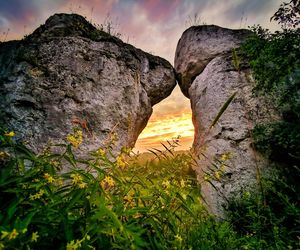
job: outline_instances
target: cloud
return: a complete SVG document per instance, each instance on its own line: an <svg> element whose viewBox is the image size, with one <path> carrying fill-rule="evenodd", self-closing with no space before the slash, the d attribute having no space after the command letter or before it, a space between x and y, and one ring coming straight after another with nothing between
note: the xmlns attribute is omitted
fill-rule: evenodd
<svg viewBox="0 0 300 250"><path fill-rule="evenodd" d="M5 33L9 29L8 39L19 39L35 29L46 20L49 16L60 12L81 14L94 23L102 23L109 17L117 31L123 33L123 39L143 50L165 58L173 64L177 43L184 30L188 28L188 25L205 23L218 25L230 28L245 28L249 25L259 24L272 30L280 28L275 22L270 23L269 19L278 8L282 0L272 0L266 1L256 0L171 0L50 0L0 0L0 33L7 41ZM175 133L172 129L180 133L187 131L188 133L182 140L185 145L191 143L193 130L191 118L191 112L189 99L185 98L177 85L171 96L153 107L153 114L140 140L144 144L153 142L159 145L156 139L163 139L167 136ZM156 132L157 136L150 139L144 137L147 132L150 138Z"/></svg>

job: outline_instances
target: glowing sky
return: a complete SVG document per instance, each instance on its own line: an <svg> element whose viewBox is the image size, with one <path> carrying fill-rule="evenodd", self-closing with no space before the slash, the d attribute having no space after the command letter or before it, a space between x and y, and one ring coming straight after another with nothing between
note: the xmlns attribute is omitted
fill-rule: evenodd
<svg viewBox="0 0 300 250"><path fill-rule="evenodd" d="M69 13L77 13L84 16L93 23L102 24L108 17L114 23L115 32L120 32L124 41L153 54L158 55L168 60L173 64L176 45L183 31L195 22L195 15L197 24L214 24L230 28L246 28L250 25L259 24L272 30L279 28L275 23L270 23L270 18L279 7L281 0L0 0L0 40L5 41L13 39L19 39L30 33L47 19L51 15L62 12ZM154 112L146 128L141 135L136 147L141 151L153 147L159 147L160 142L178 135L182 136L181 143L183 149L191 147L193 136L193 130L189 100L182 95L177 86L171 96L154 107Z"/></svg>

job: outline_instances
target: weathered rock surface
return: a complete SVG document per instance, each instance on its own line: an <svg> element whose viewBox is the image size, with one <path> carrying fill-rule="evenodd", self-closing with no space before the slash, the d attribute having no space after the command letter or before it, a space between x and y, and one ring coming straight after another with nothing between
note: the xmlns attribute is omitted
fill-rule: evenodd
<svg viewBox="0 0 300 250"><path fill-rule="evenodd" d="M239 46L241 42L249 33L249 31L244 29L238 30L234 30L223 28L213 25L204 25L202 26L192 26L184 32L177 45L175 56L175 68L180 88L185 96L189 98L188 90L196 76L200 74L212 59L223 53Z"/></svg>
<svg viewBox="0 0 300 250"><path fill-rule="evenodd" d="M195 132L193 147L199 158L199 164L196 170L201 183L204 196L211 212L219 216L223 216L222 206L227 198L236 193L242 188L253 183L256 179L257 170L265 166L266 160L253 149L252 144L251 132L256 123L275 118L275 112L271 110L272 105L265 100L251 95L254 84L249 68L241 63L240 70L234 67L232 55L232 49L238 46L249 32L242 30L230 30L214 26L200 26L191 28L184 32L178 44L175 61L177 73L194 80L193 82L181 82L182 91L188 91L191 102ZM209 128L224 104L236 91L236 95L214 127Z"/></svg>
<svg viewBox="0 0 300 250"><path fill-rule="evenodd" d="M32 34L22 41L13 41L0 44L0 108L2 120L10 129L16 131L17 139L27 141L32 149L38 151L50 141L56 143L62 141L75 125L83 128L84 136L84 142L81 148L90 150L99 148L109 141L113 133L118 137L114 149L118 151L123 146L132 147L146 124L152 112L152 106L164 99L171 93L176 84L174 70L170 63L159 57L148 54L102 31L97 30L81 16L73 14L56 14L50 18Z"/></svg>

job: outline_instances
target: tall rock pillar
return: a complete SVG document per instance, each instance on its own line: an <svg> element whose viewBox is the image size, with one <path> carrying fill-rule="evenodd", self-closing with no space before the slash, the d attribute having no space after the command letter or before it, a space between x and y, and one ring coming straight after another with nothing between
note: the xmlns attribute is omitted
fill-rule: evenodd
<svg viewBox="0 0 300 250"><path fill-rule="evenodd" d="M252 93L254 82L249 68L243 64L234 65L235 50L250 33L248 30L231 30L212 25L204 25L190 28L184 32L177 45L175 60L175 68L180 87L185 96L190 97L195 133L193 146L198 158L197 174L202 186L202 191L210 211L222 217L224 201L244 187L255 181L258 169L265 165L265 161L254 149L252 143L251 132L257 122L270 118L272 114L269 109L270 105L260 98L254 97ZM234 97L216 124L212 127L213 122L220 112L223 106L230 97Z"/></svg>

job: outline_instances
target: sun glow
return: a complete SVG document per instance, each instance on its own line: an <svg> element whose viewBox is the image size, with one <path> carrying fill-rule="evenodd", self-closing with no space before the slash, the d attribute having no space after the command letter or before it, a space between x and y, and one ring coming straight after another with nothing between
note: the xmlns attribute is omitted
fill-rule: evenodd
<svg viewBox="0 0 300 250"><path fill-rule="evenodd" d="M194 128L192 122L192 115L190 110L185 112L176 114L172 114L162 117L158 119L154 117L150 118L147 126L144 130L140 135L135 147L135 149L141 152L145 151L148 149L154 148L158 149L163 148L161 144L169 140L169 141L179 136L180 136L180 146L176 149L179 150L187 149L191 146L194 134Z"/></svg>

